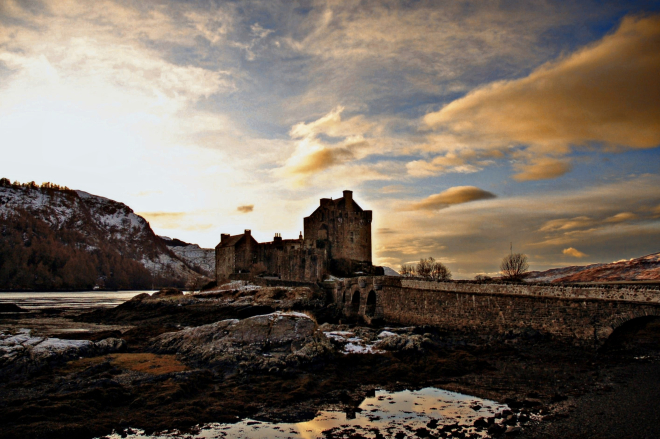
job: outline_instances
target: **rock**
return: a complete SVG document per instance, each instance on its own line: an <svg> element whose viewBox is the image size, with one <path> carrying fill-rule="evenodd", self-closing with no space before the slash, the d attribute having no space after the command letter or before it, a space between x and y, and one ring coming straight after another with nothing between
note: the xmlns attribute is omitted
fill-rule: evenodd
<svg viewBox="0 0 660 439"><path fill-rule="evenodd" d="M389 351L425 352L424 345L432 342L430 340L420 335L412 334L391 334L393 335L388 335L380 339L374 346L377 349Z"/></svg>
<svg viewBox="0 0 660 439"><path fill-rule="evenodd" d="M271 314L255 316L241 320L231 319L192 328L188 328L178 332L161 334L151 342L151 350L156 353L167 354L177 354L183 361L201 366L226 367L243 371L257 370L277 372L289 367L294 367L314 362L331 354L333 350L331 343L317 328L315 321L305 314L293 312L276 312Z"/></svg>
<svg viewBox="0 0 660 439"><path fill-rule="evenodd" d="M505 434L507 437L511 436L515 436L519 435L522 431L521 427L518 427L510 426L505 430Z"/></svg>
<svg viewBox="0 0 660 439"><path fill-rule="evenodd" d="M506 431L506 427L503 426L498 424L494 424L489 427L487 431L489 435L494 436L498 436L502 434Z"/></svg>
<svg viewBox="0 0 660 439"><path fill-rule="evenodd" d="M164 288L157 292L152 294L151 297L154 298L160 298L169 297L180 296L184 295L183 292L175 288Z"/></svg>
<svg viewBox="0 0 660 439"><path fill-rule="evenodd" d="M488 427L489 424L487 420L483 418L478 418L478 419L474 421L473 425L476 427L480 427L484 428Z"/></svg>
<svg viewBox="0 0 660 439"><path fill-rule="evenodd" d="M17 305L13 303L0 303L0 313L9 313L26 312L30 312L28 311L23 309Z"/></svg>
<svg viewBox="0 0 660 439"><path fill-rule="evenodd" d="M0 376L18 373L32 373L46 366L64 362L75 358L101 355L126 349L126 344L124 340L113 338L104 339L97 342L86 340L69 340L54 338L48 338L32 336L29 330L21 330L15 335L0 333Z"/></svg>
<svg viewBox="0 0 660 439"><path fill-rule="evenodd" d="M151 297L151 295L147 293L142 293L135 296L131 299L131 301L138 302L143 301L141 300L147 299Z"/></svg>

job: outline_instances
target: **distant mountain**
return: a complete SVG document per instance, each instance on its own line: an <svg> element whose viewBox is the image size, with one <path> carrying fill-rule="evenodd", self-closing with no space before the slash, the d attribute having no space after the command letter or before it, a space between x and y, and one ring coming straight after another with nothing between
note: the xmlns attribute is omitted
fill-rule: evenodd
<svg viewBox="0 0 660 439"><path fill-rule="evenodd" d="M77 190L72 190L49 184L12 184L6 179L0 179L0 289L18 290L89 289L96 287L113 289L150 288L154 286L184 286L190 279L201 277L206 280L208 272L176 254L162 239L156 236L146 220L135 213L125 204Z"/></svg>
<svg viewBox="0 0 660 439"><path fill-rule="evenodd" d="M402 275L390 267L384 266L383 267L384 271L384 275L389 276L400 276Z"/></svg>
<svg viewBox="0 0 660 439"><path fill-rule="evenodd" d="M215 249L201 248L200 245L187 243L178 239L174 239L163 236L158 237L165 243L167 247L181 259L185 261L190 265L197 268L207 276L213 278L215 277Z"/></svg>
<svg viewBox="0 0 660 439"><path fill-rule="evenodd" d="M585 266L574 266L555 269L539 272L531 272L526 281L547 282L595 282L618 281L660 281L660 253L655 253L641 257L623 261L619 261L611 263L597 264Z"/></svg>
<svg viewBox="0 0 660 439"><path fill-rule="evenodd" d="M587 270L605 265L606 264L592 264L585 266L570 266L559 268L550 269L545 271L535 271L529 272L525 279L526 281L541 282L552 282L558 279L570 276L585 270Z"/></svg>

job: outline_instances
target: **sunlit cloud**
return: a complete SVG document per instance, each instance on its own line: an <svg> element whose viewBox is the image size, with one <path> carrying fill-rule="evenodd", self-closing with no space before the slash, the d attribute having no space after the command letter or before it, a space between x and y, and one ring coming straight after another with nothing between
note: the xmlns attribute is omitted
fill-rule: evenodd
<svg viewBox="0 0 660 439"><path fill-rule="evenodd" d="M491 199L497 197L489 192L473 186L460 186L450 188L440 193L432 195L421 201L409 205L409 210L437 210L446 208L452 205L471 202L473 201Z"/></svg>
<svg viewBox="0 0 660 439"><path fill-rule="evenodd" d="M212 224L208 224L198 223L194 214L183 212L139 212L137 214L143 217L149 222L152 227L157 227L163 229L180 229L194 231L207 230L215 226Z"/></svg>
<svg viewBox="0 0 660 439"><path fill-rule="evenodd" d="M249 213L253 211L254 209L254 205L243 205L237 207L237 211L241 213Z"/></svg>
<svg viewBox="0 0 660 439"><path fill-rule="evenodd" d="M313 2L303 9L294 2L196 2L81 1L31 2L0 0L0 123L3 175L22 181L51 181L121 201L147 217L155 231L207 247L216 246L220 233L237 234L249 227L259 240L270 240L275 232L295 239L321 197L340 196L342 189L352 189L362 208L374 210L373 259L393 266L431 256L449 263L456 277L495 271L510 245L531 255L533 264L564 263L563 249L578 248L592 261L621 259L656 242L660 204L657 176L644 174L658 158L653 146L658 144L657 16L634 15L645 7L624 2L527 2L512 9L499 2ZM622 153L620 165L601 151ZM619 27L609 30L612 21L628 14ZM258 206L258 215L247 212L247 206Z"/></svg>
<svg viewBox="0 0 660 439"><path fill-rule="evenodd" d="M533 146L522 162L515 165L519 172L513 177L520 181L547 179L561 176L570 170L570 165L564 157L575 147L600 145L604 148L652 148L660 145L660 83L656 80L660 69L660 15L645 17L626 17L616 31L601 40L558 61L547 63L522 79L494 82L450 103L438 111L429 113L424 118L424 124L435 130L441 130L467 143L472 142L475 148L499 148L515 145Z"/></svg>
<svg viewBox="0 0 660 439"><path fill-rule="evenodd" d="M563 249L562 253L565 255L570 256L577 258L582 258L587 256L589 256L584 253L572 247L568 247L570 248Z"/></svg>
<svg viewBox="0 0 660 439"><path fill-rule="evenodd" d="M638 218L638 216L637 215L631 212L621 212L606 219L605 221L608 222L618 223L633 220Z"/></svg>
<svg viewBox="0 0 660 439"><path fill-rule="evenodd" d="M575 218L567 219L557 219L551 220L545 223L539 230L543 232L556 231L569 230L579 228L583 228L592 227L596 222L589 217L585 216L580 216Z"/></svg>

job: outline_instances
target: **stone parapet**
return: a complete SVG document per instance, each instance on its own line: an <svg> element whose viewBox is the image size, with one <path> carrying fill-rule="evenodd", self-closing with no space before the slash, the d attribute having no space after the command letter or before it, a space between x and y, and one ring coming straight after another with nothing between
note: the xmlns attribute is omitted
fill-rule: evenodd
<svg viewBox="0 0 660 439"><path fill-rule="evenodd" d="M649 303L660 303L660 290L649 288L633 288L627 287L611 288L594 286L592 287L561 285L497 284L489 284L427 281L412 279L401 279L401 288L472 294L501 295L509 295L548 298L594 300L617 301Z"/></svg>

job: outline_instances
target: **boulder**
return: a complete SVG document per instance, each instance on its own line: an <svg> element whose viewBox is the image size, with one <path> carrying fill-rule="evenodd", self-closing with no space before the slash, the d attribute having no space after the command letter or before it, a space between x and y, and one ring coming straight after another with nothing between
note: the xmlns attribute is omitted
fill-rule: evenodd
<svg viewBox="0 0 660 439"><path fill-rule="evenodd" d="M30 373L35 372L46 366L50 366L68 361L75 358L102 355L109 353L121 351L126 348L126 343L123 339L109 338L95 342L87 340L72 340L32 336L29 330L22 330L15 334L0 333L0 376L6 376L17 373Z"/></svg>
<svg viewBox="0 0 660 439"><path fill-rule="evenodd" d="M392 334L381 338L374 346L377 349L389 351L396 351L421 352L425 351L424 346L432 342L423 336L415 334Z"/></svg>
<svg viewBox="0 0 660 439"><path fill-rule="evenodd" d="M151 341L151 351L161 354L177 354L182 361L199 366L220 367L238 371L265 370L273 372L314 362L332 354L333 350L331 343L317 328L315 321L305 314L294 312L276 312L270 314L255 316L241 320L231 319L160 335Z"/></svg>
<svg viewBox="0 0 660 439"><path fill-rule="evenodd" d="M151 295L152 298L163 298L168 297L183 296L184 294L183 292L175 288L165 288L156 292Z"/></svg>
<svg viewBox="0 0 660 439"><path fill-rule="evenodd" d="M16 313L29 312L26 310L13 303L0 303L0 313Z"/></svg>

